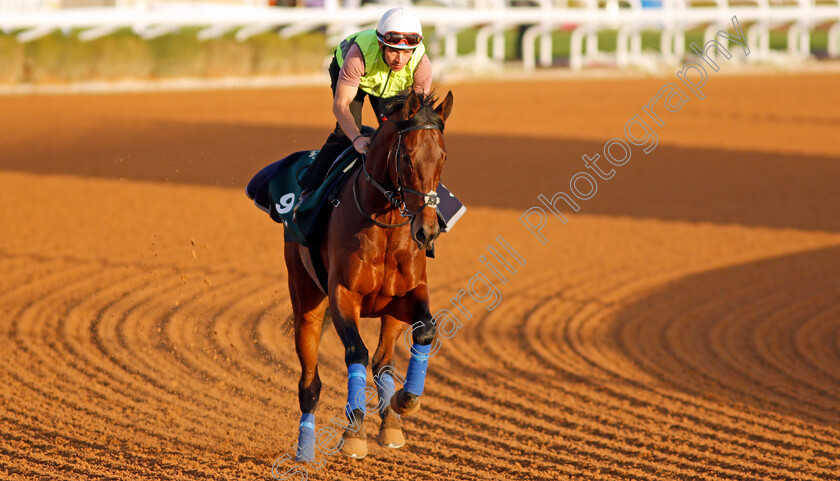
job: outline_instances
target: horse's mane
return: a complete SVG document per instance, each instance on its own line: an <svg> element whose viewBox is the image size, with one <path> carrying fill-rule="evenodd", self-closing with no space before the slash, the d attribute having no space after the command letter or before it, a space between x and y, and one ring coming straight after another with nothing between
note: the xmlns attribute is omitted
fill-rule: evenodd
<svg viewBox="0 0 840 481"><path fill-rule="evenodd" d="M418 125L429 124L435 125L442 131L445 123L433 108L437 100L434 91L428 94L417 94L420 105L418 112L408 120L393 121L400 130ZM386 99L382 110L385 116L389 117L397 111L403 108L409 94L401 94Z"/></svg>

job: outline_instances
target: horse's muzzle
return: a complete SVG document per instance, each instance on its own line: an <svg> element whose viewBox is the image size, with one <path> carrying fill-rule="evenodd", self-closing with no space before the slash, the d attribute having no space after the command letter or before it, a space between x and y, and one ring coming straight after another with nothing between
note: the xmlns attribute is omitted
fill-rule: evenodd
<svg viewBox="0 0 840 481"><path fill-rule="evenodd" d="M439 226L436 221L431 228L424 224L422 224L418 229L412 229L412 237L421 250L429 250L433 248L434 242L441 232Z"/></svg>

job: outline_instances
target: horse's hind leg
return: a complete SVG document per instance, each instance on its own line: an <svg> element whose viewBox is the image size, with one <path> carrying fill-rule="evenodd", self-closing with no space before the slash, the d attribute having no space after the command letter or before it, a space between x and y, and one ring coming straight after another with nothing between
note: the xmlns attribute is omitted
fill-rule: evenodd
<svg viewBox="0 0 840 481"><path fill-rule="evenodd" d="M315 419L314 412L319 401L321 386L317 363L324 311L327 305L326 297L310 278L301 261L297 245L287 241L285 245L285 257L289 279L289 290L294 316L295 346L301 367L301 374L299 382L299 401L301 416L296 456L297 461L313 462L315 455Z"/></svg>
<svg viewBox="0 0 840 481"><path fill-rule="evenodd" d="M395 392L394 371L394 352L395 344L406 328L406 324L391 316L386 315L381 317L381 326L378 346L373 357L373 365L374 381L376 385L379 399L379 413L382 420L379 432L378 441L380 445L390 448L399 448L405 445L405 439L400 424L400 417L393 410L390 405L390 401Z"/></svg>

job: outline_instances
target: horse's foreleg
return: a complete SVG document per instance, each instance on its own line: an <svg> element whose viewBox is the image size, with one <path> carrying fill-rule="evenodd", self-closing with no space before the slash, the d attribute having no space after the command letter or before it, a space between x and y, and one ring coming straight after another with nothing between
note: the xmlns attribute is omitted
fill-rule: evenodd
<svg viewBox="0 0 840 481"><path fill-rule="evenodd" d="M377 387L379 399L378 409L382 420L378 438L378 442L385 447L394 448L399 448L405 445L405 439L400 424L399 417L390 406L390 401L395 393L395 385L393 373L395 343L399 339L405 328L406 324L391 316L386 315L381 318L381 326L378 346L373 357L373 365L374 381Z"/></svg>
<svg viewBox="0 0 840 481"><path fill-rule="evenodd" d="M413 319L411 335L413 343L410 349L411 356L406 374L406 381L403 387L391 398L391 407L398 414L402 416L410 414L418 409L420 404L420 397L424 390L426 371L436 331L436 327L432 316L428 308L428 302L421 302L413 306Z"/></svg>
<svg viewBox="0 0 840 481"><path fill-rule="evenodd" d="M348 371L348 401L346 407L346 413L349 422L342 437L344 441L340 450L344 454L353 458L364 458L367 454L367 441L363 423L366 409L368 351L359 333L358 324L360 313L361 296L339 285L332 290L331 305L334 325L345 347L345 361Z"/></svg>
<svg viewBox="0 0 840 481"><path fill-rule="evenodd" d="M324 312L327 305L325 296L310 279L302 264L295 244L287 243L285 249L287 269L289 274L289 290L294 316L295 346L301 367L301 374L299 382L299 404L302 415L300 421L298 442L296 452L296 461L313 462L315 455L315 417L314 413L319 401L321 386L317 363Z"/></svg>

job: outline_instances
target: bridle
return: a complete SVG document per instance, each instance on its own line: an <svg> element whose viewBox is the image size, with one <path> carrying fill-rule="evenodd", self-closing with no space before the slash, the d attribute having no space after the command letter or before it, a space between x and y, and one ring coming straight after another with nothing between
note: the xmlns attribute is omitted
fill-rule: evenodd
<svg viewBox="0 0 840 481"><path fill-rule="evenodd" d="M396 170L397 184L396 191L386 189L371 176L366 167L366 155L362 153L362 167L361 171L372 185L383 194L390 204L399 210L401 216L409 218L402 223L392 224L380 222L365 213L361 206L356 190L356 185L359 174L358 170L353 181L353 194L356 206L361 215L380 227L389 228L401 227L413 221L417 214L427 207L437 208L439 202L439 198L435 190L424 193L404 187L400 169L400 153L403 135L407 132L418 130L444 130L435 124L421 124L398 130L397 139L390 149L386 158L386 165L390 164L392 152L395 159L394 166ZM412 194L422 196L424 202L415 212L410 212L405 202L405 194Z"/></svg>

